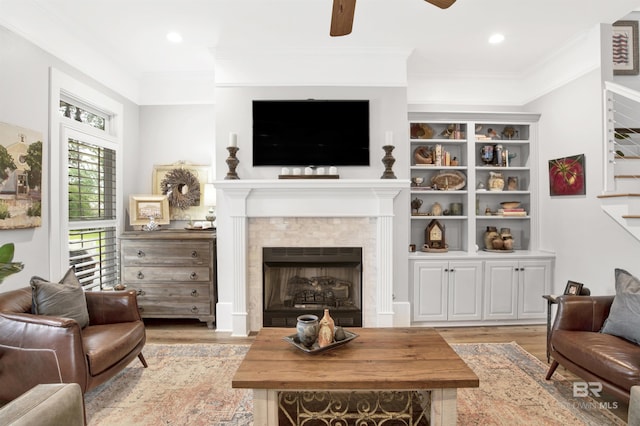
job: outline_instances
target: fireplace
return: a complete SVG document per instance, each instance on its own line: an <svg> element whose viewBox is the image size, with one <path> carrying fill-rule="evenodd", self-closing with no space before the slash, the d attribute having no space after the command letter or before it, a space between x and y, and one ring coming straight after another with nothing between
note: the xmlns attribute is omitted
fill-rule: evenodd
<svg viewBox="0 0 640 426"><path fill-rule="evenodd" d="M296 318L303 314L314 314L321 317L324 309L329 308L332 317L337 325L356 327L362 327L362 248L358 247L263 247L263 327L290 327L296 325Z"/></svg>
<svg viewBox="0 0 640 426"><path fill-rule="evenodd" d="M406 225L393 219L405 211L406 202L399 203L396 211L395 200L402 190L410 187L408 179L293 179L261 180L237 179L215 181L216 188L223 193L218 196L218 265L225 265L218 270L218 301L216 305L216 331L231 331L232 336L245 336L264 327L263 248L320 245L331 247L362 247L362 273L361 306L363 327L410 326L409 302L394 302L393 281L406 282L404 273L407 269L397 251L394 234L403 235Z"/></svg>

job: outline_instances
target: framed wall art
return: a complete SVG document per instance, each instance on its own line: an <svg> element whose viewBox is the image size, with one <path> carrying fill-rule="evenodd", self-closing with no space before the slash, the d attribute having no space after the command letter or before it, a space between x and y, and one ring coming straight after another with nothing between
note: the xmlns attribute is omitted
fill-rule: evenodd
<svg viewBox="0 0 640 426"><path fill-rule="evenodd" d="M639 75L639 69L638 26L638 21L628 21L618 21L613 24L612 31L612 51L613 71L614 75Z"/></svg>
<svg viewBox="0 0 640 426"><path fill-rule="evenodd" d="M42 179L42 162L43 138L41 132L5 123L0 123L0 229L14 229L40 227L42 223L41 217Z"/></svg>
<svg viewBox="0 0 640 426"><path fill-rule="evenodd" d="M564 295L580 295L582 290L583 284L569 280L566 286L564 291Z"/></svg>
<svg viewBox="0 0 640 426"><path fill-rule="evenodd" d="M149 223L151 216L157 224L161 225L170 224L169 206L167 197L163 195L130 195L129 211L130 225L145 225Z"/></svg>
<svg viewBox="0 0 640 426"><path fill-rule="evenodd" d="M586 195L585 158L584 154L572 156L549 160L549 174L550 196Z"/></svg>
<svg viewBox="0 0 640 426"><path fill-rule="evenodd" d="M194 165L182 162L169 165L155 165L153 171L152 194L166 195L168 199L171 220L204 220L209 208L204 204L204 186L208 181L209 167L202 165Z"/></svg>

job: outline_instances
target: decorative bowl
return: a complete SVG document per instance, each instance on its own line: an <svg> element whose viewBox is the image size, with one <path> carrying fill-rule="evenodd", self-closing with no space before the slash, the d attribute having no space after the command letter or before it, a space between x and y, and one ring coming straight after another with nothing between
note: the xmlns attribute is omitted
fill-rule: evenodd
<svg viewBox="0 0 640 426"><path fill-rule="evenodd" d="M505 202L501 202L500 204L503 209L512 209L517 208L519 207L521 203L517 201L507 201Z"/></svg>

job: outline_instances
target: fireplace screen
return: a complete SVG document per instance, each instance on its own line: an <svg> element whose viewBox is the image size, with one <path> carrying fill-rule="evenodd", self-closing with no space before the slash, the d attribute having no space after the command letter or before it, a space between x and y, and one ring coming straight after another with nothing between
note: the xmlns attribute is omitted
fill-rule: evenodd
<svg viewBox="0 0 640 426"><path fill-rule="evenodd" d="M321 316L324 309L328 308L337 325L354 326L362 326L361 300L362 288L362 249L349 247L316 247L312 248L282 247L282 248L263 248L263 291L264 297L263 326L295 326L297 316L304 314L314 314Z"/></svg>

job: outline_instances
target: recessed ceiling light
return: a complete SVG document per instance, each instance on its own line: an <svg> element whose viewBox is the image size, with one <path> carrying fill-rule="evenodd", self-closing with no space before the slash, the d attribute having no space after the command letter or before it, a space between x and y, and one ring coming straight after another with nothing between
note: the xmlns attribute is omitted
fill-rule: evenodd
<svg viewBox="0 0 640 426"><path fill-rule="evenodd" d="M505 36L503 34L497 33L490 36L488 41L492 44L498 44L504 41L505 40Z"/></svg>
<svg viewBox="0 0 640 426"><path fill-rule="evenodd" d="M178 43L182 42L182 36L177 32L168 32L166 36L167 40L173 43Z"/></svg>

